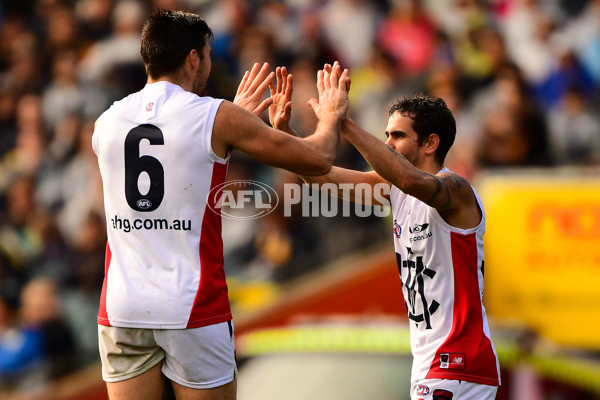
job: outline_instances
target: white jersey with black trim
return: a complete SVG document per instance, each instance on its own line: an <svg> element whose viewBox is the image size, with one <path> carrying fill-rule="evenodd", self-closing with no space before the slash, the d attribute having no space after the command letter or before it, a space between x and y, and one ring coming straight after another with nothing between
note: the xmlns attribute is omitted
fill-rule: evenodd
<svg viewBox="0 0 600 400"><path fill-rule="evenodd" d="M442 379L461 380L490 385L500 385L500 371L497 355L491 339L485 310L482 302L484 266L483 237L485 229L485 213L479 196L475 193L482 215L481 223L473 229L459 229L448 224L434 208L392 186L390 195L394 221L394 243L400 277L409 319L413 361L411 381L426 379Z"/></svg>
<svg viewBox="0 0 600 400"><path fill-rule="evenodd" d="M198 96L168 82L163 81L146 85L142 90L116 102L98 119L92 139L93 148L97 156L103 183L108 238L105 266L105 275L98 318L98 324L122 327L164 329L194 328L232 319L224 273L220 214L210 193L212 189L224 183L228 161L219 157L212 151L211 140L215 117L222 100Z"/></svg>

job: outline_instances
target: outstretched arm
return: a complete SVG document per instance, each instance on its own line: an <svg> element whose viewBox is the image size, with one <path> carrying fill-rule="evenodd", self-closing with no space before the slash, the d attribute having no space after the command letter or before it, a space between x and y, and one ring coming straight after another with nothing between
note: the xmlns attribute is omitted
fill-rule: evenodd
<svg viewBox="0 0 600 400"><path fill-rule="evenodd" d="M342 122L342 132L345 138L351 142L380 176L404 192L416 198L437 209L444 219L453 226L464 228L474 227L480 222L481 214L474 193L469 183L463 178L451 172L443 172L435 175L418 169L403 156L392 149L375 137L363 130L347 117Z"/></svg>

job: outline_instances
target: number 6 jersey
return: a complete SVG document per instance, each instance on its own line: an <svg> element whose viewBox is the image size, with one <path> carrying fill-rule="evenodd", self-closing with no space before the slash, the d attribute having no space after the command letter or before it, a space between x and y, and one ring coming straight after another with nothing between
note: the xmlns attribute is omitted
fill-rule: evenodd
<svg viewBox="0 0 600 400"><path fill-rule="evenodd" d="M98 319L98 324L122 327L168 329L192 328L221 322L232 319L223 268L223 256L221 232L221 218L208 193L225 180L227 161L215 155L210 145L215 116L222 100L198 96L170 83L163 81L146 85L142 90L114 103L97 121L92 141L98 160L103 183L108 238L105 266L105 276Z"/></svg>
<svg viewBox="0 0 600 400"><path fill-rule="evenodd" d="M494 347L491 341L485 310L482 303L484 266L483 237L485 226L485 216L481 202L476 194L477 201L482 213L482 220L477 227L470 229L455 228L446 223L435 209L392 186L391 198L394 221L394 241L398 267L409 319L413 360L411 380L432 379L462 380L489 385L500 385L499 365Z"/></svg>

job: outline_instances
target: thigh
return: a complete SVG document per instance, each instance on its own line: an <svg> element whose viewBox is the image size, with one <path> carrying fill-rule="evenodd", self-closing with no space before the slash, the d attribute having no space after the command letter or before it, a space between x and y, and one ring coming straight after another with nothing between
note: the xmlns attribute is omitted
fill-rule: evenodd
<svg viewBox="0 0 600 400"><path fill-rule="evenodd" d="M130 379L114 382L107 382L107 389L109 400L160 400L162 396L164 381L164 377L161 371L161 362L145 372Z"/></svg>
<svg viewBox="0 0 600 400"><path fill-rule="evenodd" d="M190 388L180 385L175 382L172 382L174 390L177 400L236 400L237 384L237 380L234 380L229 383L212 389L196 389Z"/></svg>
<svg viewBox="0 0 600 400"><path fill-rule="evenodd" d="M165 352L162 370L165 376L174 382L174 391L179 385L185 388L196 389L211 389L226 385L235 380L237 372L235 357L235 343L232 323L230 321L193 329L155 331L155 338L157 342Z"/></svg>
<svg viewBox="0 0 600 400"><path fill-rule="evenodd" d="M474 383L473 382L461 381L460 385L459 394L460 392L459 400L495 400L498 388L497 386L493 386Z"/></svg>
<svg viewBox="0 0 600 400"><path fill-rule="evenodd" d="M153 331L148 329L141 329L110 327L99 325L98 331L99 339L99 349L102 366L102 377L107 382L118 382L134 378L148 371L163 360L164 356L164 352L157 344L154 339Z"/></svg>

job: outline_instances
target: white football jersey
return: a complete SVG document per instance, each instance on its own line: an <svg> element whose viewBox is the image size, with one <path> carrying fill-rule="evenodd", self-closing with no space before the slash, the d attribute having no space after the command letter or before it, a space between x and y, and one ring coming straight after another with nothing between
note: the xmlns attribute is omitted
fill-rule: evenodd
<svg viewBox="0 0 600 400"><path fill-rule="evenodd" d="M394 242L399 272L409 319L413 360L411 380L430 379L442 379L461 380L490 385L500 385L499 363L490 335L486 314L482 303L484 266L483 237L485 229L485 215L479 196L475 193L483 216L479 225L471 229L461 229L450 226L439 214L436 209L392 186L390 195L394 221Z"/></svg>
<svg viewBox="0 0 600 400"><path fill-rule="evenodd" d="M105 267L105 276L98 319L98 324L122 327L166 329L192 328L221 322L232 319L224 272L221 230L221 217L209 196L211 189L225 182L227 162L212 151L211 138L215 116L222 100L198 96L168 82L162 81L146 85L142 90L116 102L98 119L92 141L102 177L108 236Z"/></svg>

